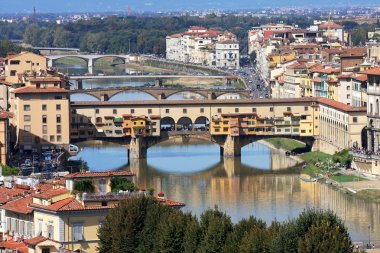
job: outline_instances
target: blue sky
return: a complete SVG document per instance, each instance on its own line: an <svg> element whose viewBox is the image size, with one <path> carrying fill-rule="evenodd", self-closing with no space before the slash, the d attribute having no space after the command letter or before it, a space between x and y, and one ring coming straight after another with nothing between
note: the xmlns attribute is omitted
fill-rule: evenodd
<svg viewBox="0 0 380 253"><path fill-rule="evenodd" d="M32 12L34 5L38 12L76 12L80 11L87 12L112 11L126 11L129 4L133 10L140 11L164 11L173 10L196 9L209 9L213 8L222 9L249 9L265 7L288 7L299 6L328 7L332 7L352 5L375 5L380 6L380 0L342 0L334 1L334 6L331 5L331 0L243 0L237 0L233 1L229 0L14 0L8 1L4 0L0 0L0 12L5 13Z"/></svg>

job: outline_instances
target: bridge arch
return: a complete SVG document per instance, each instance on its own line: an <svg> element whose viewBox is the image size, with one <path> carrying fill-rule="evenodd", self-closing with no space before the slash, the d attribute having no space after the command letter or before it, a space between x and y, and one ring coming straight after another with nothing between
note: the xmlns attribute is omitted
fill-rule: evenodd
<svg viewBox="0 0 380 253"><path fill-rule="evenodd" d="M192 120L188 117L184 116L186 117L181 117L177 122L177 131L189 131L193 129L193 124Z"/></svg>
<svg viewBox="0 0 380 253"><path fill-rule="evenodd" d="M85 66L88 66L89 59L79 56L75 55L69 55L60 57L54 58L51 59L51 60L53 64L53 67L57 61L62 59L69 58L75 58L83 60Z"/></svg>
<svg viewBox="0 0 380 253"><path fill-rule="evenodd" d="M186 91L178 90L180 91L176 91L166 96L166 99L169 100L187 100L202 99L207 99L207 95L206 97L205 94L199 91L191 91L193 90ZM181 96L182 93L182 97L181 98L177 98ZM186 98L186 96L189 96L189 98ZM194 98L191 97L193 94Z"/></svg>
<svg viewBox="0 0 380 253"><path fill-rule="evenodd" d="M197 118L196 119L194 122L194 126L195 130L204 131L209 131L210 123L209 119L208 118L204 116L201 116Z"/></svg>
<svg viewBox="0 0 380 253"><path fill-rule="evenodd" d="M91 93L82 92L80 93L74 93L70 95L70 100L73 101L100 101L101 99L95 95L91 94Z"/></svg>
<svg viewBox="0 0 380 253"><path fill-rule="evenodd" d="M160 121L160 127L161 131L171 131L175 130L175 126L176 126L175 120L171 117L168 116L163 118Z"/></svg>
<svg viewBox="0 0 380 253"><path fill-rule="evenodd" d="M99 59L108 58L118 59L122 61L124 65L126 62L127 64L127 59L124 57L123 57L116 55L103 55L105 56L94 57L93 60L93 66L95 66L95 64Z"/></svg>
<svg viewBox="0 0 380 253"><path fill-rule="evenodd" d="M115 93L111 96L109 97L109 101L122 101L131 100L135 100L137 99L132 97L138 93L139 93L144 97L142 98L137 98L140 100L157 100L157 97L153 94L147 91L139 89L133 89L129 90L122 90ZM123 95L127 97L125 98L128 98L128 95L132 95L131 99L120 99L122 98ZM121 98L119 98L120 96Z"/></svg>
<svg viewBox="0 0 380 253"><path fill-rule="evenodd" d="M216 99L235 99L248 98L248 97L241 93L239 93L231 91L227 91L222 93L221 93L217 95L216 94Z"/></svg>

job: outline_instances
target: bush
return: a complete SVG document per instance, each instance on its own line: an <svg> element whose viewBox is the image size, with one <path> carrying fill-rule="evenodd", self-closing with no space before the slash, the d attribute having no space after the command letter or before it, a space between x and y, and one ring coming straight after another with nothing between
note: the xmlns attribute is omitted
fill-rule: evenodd
<svg viewBox="0 0 380 253"><path fill-rule="evenodd" d="M74 182L73 191L75 191L79 193L93 193L95 190L93 183L91 180L80 180L82 181L78 181Z"/></svg>
<svg viewBox="0 0 380 253"><path fill-rule="evenodd" d="M14 167L6 165L2 165L2 175L5 176L14 176L19 175L20 171L20 168L16 167Z"/></svg>
<svg viewBox="0 0 380 253"><path fill-rule="evenodd" d="M111 190L112 192L127 191L132 191L136 190L136 188L132 181L129 180L125 178L118 177L115 177L111 178L111 184L110 182Z"/></svg>

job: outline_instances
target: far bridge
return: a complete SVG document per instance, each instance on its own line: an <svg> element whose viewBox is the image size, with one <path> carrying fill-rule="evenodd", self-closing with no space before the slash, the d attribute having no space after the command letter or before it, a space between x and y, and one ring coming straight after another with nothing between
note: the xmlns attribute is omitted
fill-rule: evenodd
<svg viewBox="0 0 380 253"><path fill-rule="evenodd" d="M87 62L88 71L89 73L93 73L93 67L96 60L103 58L111 58L109 57L120 59L124 64L129 62L130 55L129 57L128 53L127 55L112 54L66 54L62 55L45 55L45 56L48 60L48 64L49 68L54 66L54 61L64 58L77 58L82 59Z"/></svg>
<svg viewBox="0 0 380 253"><path fill-rule="evenodd" d="M232 95L242 98L249 98L250 94L249 90L223 89L211 89L191 88L151 87L146 87L127 86L123 87L112 88L98 89L79 89L71 90L69 94L84 94L89 95L95 98L100 101L108 101L114 96L121 93L126 92L136 91L146 93L150 95L158 100L166 99L173 95L180 93L184 93L195 94L199 95L205 99L216 99L228 96L228 94Z"/></svg>

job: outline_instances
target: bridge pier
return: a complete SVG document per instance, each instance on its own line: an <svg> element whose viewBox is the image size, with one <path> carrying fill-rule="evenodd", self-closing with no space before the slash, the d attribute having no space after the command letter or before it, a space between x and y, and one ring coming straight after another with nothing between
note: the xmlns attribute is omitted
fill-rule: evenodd
<svg viewBox="0 0 380 253"><path fill-rule="evenodd" d="M130 161L133 159L142 159L147 158L147 153L148 145L147 141L145 137L142 137L138 136L140 137L135 137L131 138L131 140L129 150L129 159Z"/></svg>
<svg viewBox="0 0 380 253"><path fill-rule="evenodd" d="M237 157L241 156L241 149L242 145L241 145L239 136L234 136L228 135L226 138L226 139L223 146L223 156L226 157Z"/></svg>
<svg viewBox="0 0 380 253"><path fill-rule="evenodd" d="M75 79L75 89L83 89L83 81L81 79L77 79L76 81Z"/></svg>

